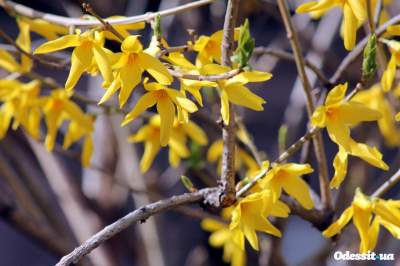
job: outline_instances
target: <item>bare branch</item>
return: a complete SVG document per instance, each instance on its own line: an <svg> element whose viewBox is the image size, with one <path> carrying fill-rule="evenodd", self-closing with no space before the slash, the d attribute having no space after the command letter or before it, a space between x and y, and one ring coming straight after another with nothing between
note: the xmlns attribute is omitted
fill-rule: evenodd
<svg viewBox="0 0 400 266"><path fill-rule="evenodd" d="M397 183L400 181L400 169L398 169L396 173L391 177L375 191L372 195L372 197L380 197L382 196L388 191Z"/></svg>
<svg viewBox="0 0 400 266"><path fill-rule="evenodd" d="M198 202L204 199L207 200L208 197L216 192L216 188L207 188L191 193L187 193L177 196L155 202L144 206L129 213L115 222L107 226L84 242L83 244L61 259L55 266L66 266L77 263L82 257L88 254L104 242L133 224L139 222L143 222L151 216L163 211L185 204Z"/></svg>

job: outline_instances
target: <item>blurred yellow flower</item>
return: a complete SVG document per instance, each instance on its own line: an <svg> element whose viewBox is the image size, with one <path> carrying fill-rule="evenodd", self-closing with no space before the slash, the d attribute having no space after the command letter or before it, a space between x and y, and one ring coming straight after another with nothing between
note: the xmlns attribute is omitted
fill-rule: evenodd
<svg viewBox="0 0 400 266"><path fill-rule="evenodd" d="M394 111L391 105L385 97L379 84L377 84L368 89L369 90L364 90L356 94L353 100L364 104L368 107L375 110L380 112L383 116L377 121L379 129L384 138L386 143L391 147L400 145L400 132L397 128L395 122L394 115Z"/></svg>
<svg viewBox="0 0 400 266"><path fill-rule="evenodd" d="M206 145L208 141L205 133L201 128L191 121L187 123L182 124L175 120L172 126L171 124L172 130L171 135L166 145L169 147L169 161L171 166L175 167L179 165L181 158L186 158L190 156L190 150L186 147L188 138L192 139L195 142L200 145ZM161 135L161 119L160 115L154 115L149 121L149 123L139 129L138 132L130 136L128 140L131 142L144 142L144 153L140 162L140 168L142 172L146 172L150 167L155 158L162 146L160 141Z"/></svg>
<svg viewBox="0 0 400 266"><path fill-rule="evenodd" d="M342 182L347 172L347 165L348 155L352 155L360 158L374 166L387 171L388 167L382 159L382 155L377 148L368 146L362 143L358 143L351 138L350 133L350 127L354 126L363 121L377 121L382 117L381 113L368 107L364 104L354 101L346 102L345 97L347 89L347 83L338 85L329 92L324 105L318 107L313 114L311 121L313 125L322 128L326 127L330 138L334 142L338 145L339 150L334 160L335 175L332 179L330 186L337 188Z"/></svg>
<svg viewBox="0 0 400 266"><path fill-rule="evenodd" d="M352 205L345 210L344 211L338 220L328 227L322 234L326 237L331 237L341 232L341 230L350 222L351 218L360 236L360 245L359 249L361 253L365 253L369 251L373 251L375 249L379 233L379 226L381 225L385 227L392 235L398 239L400 239L400 201L389 200L385 200L377 198L370 198L363 194L360 189L357 189L355 195Z"/></svg>
<svg viewBox="0 0 400 266"><path fill-rule="evenodd" d="M166 67L156 58L143 51L143 47L139 40L139 36L129 36L122 42L121 47L122 52L117 63L113 65L115 79L110 85L99 103L100 104L108 100L116 91L120 89L119 97L120 107L124 106L135 87L141 82L143 72L147 71L151 76L155 78L158 83L165 85L171 84L173 80Z"/></svg>
<svg viewBox="0 0 400 266"><path fill-rule="evenodd" d="M83 33L82 34L78 29L75 34L66 35L54 40L45 43L38 47L34 52L34 54L40 54L49 53L65 49L71 47L75 47L72 53L71 60L71 67L68 78L65 85L65 89L69 91L73 89L81 76L85 71L90 73L94 63L96 65L104 79L104 86L108 86L111 82L113 78L110 61L107 55L106 50L103 46L104 42L104 38L102 37L100 32L90 30Z"/></svg>
<svg viewBox="0 0 400 266"><path fill-rule="evenodd" d="M355 0L320 0L306 3L299 6L296 11L298 13L304 13L309 12L313 13L318 16L323 14L332 9L336 7L343 9L343 29L344 45L347 50L353 50L356 40L357 30L359 26L365 21L367 14L367 9L365 1Z"/></svg>
<svg viewBox="0 0 400 266"><path fill-rule="evenodd" d="M395 77L396 71L397 66L400 65L400 42L393 40L389 40L391 41L385 41L385 44L388 46L391 53L391 57L386 69L383 74L382 77L381 82L382 90L386 92L391 90L392 88Z"/></svg>

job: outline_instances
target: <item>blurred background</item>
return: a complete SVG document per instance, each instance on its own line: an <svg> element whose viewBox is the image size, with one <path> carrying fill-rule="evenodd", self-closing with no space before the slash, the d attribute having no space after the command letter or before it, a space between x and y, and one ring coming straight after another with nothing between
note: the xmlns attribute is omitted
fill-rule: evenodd
<svg viewBox="0 0 400 266"><path fill-rule="evenodd" d="M119 128L121 116L99 114L96 121L94 156L90 167L82 170L79 161L81 147L77 144L66 152L59 148L48 154L41 144L28 139L22 130L12 131L0 142L0 266L32 266L53 265L66 253L100 229L141 205L186 191L179 178L184 173L199 187L215 184L215 165L205 164L200 170L191 168L190 159L176 168L169 167L166 149L161 152L150 171L143 175L138 170L138 163L143 151L142 144L128 145L126 139L143 123L139 120L129 128ZM199 224L205 212L198 206L188 206L160 214L115 236L94 252L90 260L82 260L82 265L134 265L179 266L222 265L222 249L213 249L208 244L209 233L202 231ZM270 81L252 86L254 92L267 100L263 113L236 108L252 137L258 149L264 153L264 158L275 159L278 154L278 131L283 124L288 127L287 144L291 144L306 132L307 124L304 98L294 62L282 60L256 49L251 64L254 69L271 72L274 76ZM331 260L335 250L357 250L359 241L353 227L349 226L340 240L333 245L308 223L292 215L282 227L284 238L280 241L263 236L259 257L249 249L248 265L272 265L270 256L279 250L288 265L349 265ZM296 15L293 10L303 1L290 0L289 4L306 58L321 68L326 77L330 77L346 54L340 35L341 14L338 9L330 12L320 20L311 20L308 15ZM291 51L275 0L242 0L240 10L240 23L249 18L252 36L256 39L256 46ZM213 3L188 12L162 18L163 35L171 46L186 44L189 37L187 30L192 29L199 35L209 35L223 27L226 1L217 0ZM117 15L129 16L171 8L192 1L182 0L93 0L88 1L101 17ZM357 159L351 159L348 176L340 195L334 194L341 210L352 201L354 188L360 185L368 195L393 172L384 173ZM400 165L399 147L387 147L382 141L375 123L367 123L354 131L353 138L379 146L385 160L395 171ZM77 17L83 15L78 1L58 1L30 0L17 2L41 11L66 16ZM212 121L218 121L218 100L214 94L205 92L207 110L203 110L192 118L205 129L211 143L221 136L220 128L203 117L212 115ZM97 101L103 94L100 79L84 75L76 90ZM399 254L400 244L383 229L377 251ZM0 28L14 37L18 34L15 20L1 10L0 17ZM348 68L341 80L354 85L360 77L360 59ZM313 72L308 72L317 100L330 88L326 83L319 81ZM63 84L67 76L67 71L42 67L36 71L54 78ZM329 163L337 151L335 146L325 137ZM151 34L150 26L140 32L144 45L148 45ZM400 12L400 1L394 1L388 12L393 15ZM307 179L317 192L318 186L316 175L309 175ZM312 152L308 156L303 154L302 158L316 167ZM387 197L399 198L398 187L391 190ZM106 46L116 51L119 45L110 41ZM36 36L32 45L36 47L44 41ZM199 153L205 162L207 149L202 147ZM87 112L100 112L97 107L87 107ZM364 30L360 28L358 39L364 38ZM137 95L130 100L129 109L134 105ZM290 159L299 162L301 153ZM379 261L379 265L395 265L391 262L386 264ZM187 53L188 58L193 59L193 54Z"/></svg>

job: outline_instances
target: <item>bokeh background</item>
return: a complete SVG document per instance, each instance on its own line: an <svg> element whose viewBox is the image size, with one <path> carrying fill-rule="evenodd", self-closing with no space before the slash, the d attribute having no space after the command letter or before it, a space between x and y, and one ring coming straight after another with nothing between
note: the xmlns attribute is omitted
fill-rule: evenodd
<svg viewBox="0 0 400 266"><path fill-rule="evenodd" d="M177 168L169 168L166 151L161 152L149 173L141 175L138 170L138 160L142 153L142 146L127 144L126 137L140 126L141 120L127 128L121 129L119 125L121 117L117 115L99 115L96 122L95 141L95 154L90 168L82 169L79 163L80 149L79 144L66 152L59 149L49 155L41 145L28 140L21 130L11 131L0 143L0 266L32 266L53 265L58 261L60 254L37 241L31 234L48 234L66 250L70 250L103 226L110 223L139 206L155 200L186 191L178 178L185 173L200 187L215 182L215 165L206 165L200 173L192 171L187 161ZM135 265L178 266L223 265L221 249L212 249L208 244L208 233L201 230L199 217L204 214L199 206L190 206L158 215L139 225L132 226L106 243L96 254L100 265ZM256 93L267 100L264 112L237 109L253 138L258 149L264 153L264 158L274 159L278 154L278 131L283 124L288 127L287 143L291 144L306 131L307 123L303 94L294 63L258 53L253 56L251 64L253 68L270 72L275 76L272 80L252 87ZM262 248L259 257L249 249L249 265L267 265L271 253L280 248L287 265L350 265L333 261L332 252L339 250L357 250L358 237L351 225L340 240L332 246L331 241L324 239L312 225L292 215L284 225L284 236L282 241L268 241L266 236L262 237ZM295 15L294 10L302 1L290 0L289 4L305 55L312 62L321 68L327 77L333 73L346 54L339 34L341 21L340 10L332 11L320 20L312 20L306 15ZM252 34L256 41L256 47L265 47L290 51L290 47L274 0L241 0L240 23L249 18ZM226 1L216 0L213 4L162 19L162 27L164 36L172 46L185 44L188 39L187 29L193 29L199 35L204 34L208 35L222 28ZM166 9L189 2L185 0L93 0L89 2L100 16L107 17L113 15L129 16ZM355 187L362 186L367 194L372 191L392 172L383 173L356 159L350 161L351 168L345 185L347 189L335 196L341 210L351 201ZM400 162L399 149L383 145L375 123L369 123L355 130L354 137L379 146L387 163L397 169ZM78 1L70 0L49 1L41 0L18 1L37 10L60 15L77 17L83 15ZM218 120L218 107L212 93L205 93L208 103L208 109L193 117L206 130L211 142L220 137L220 129L203 117L211 115L213 121ZM100 80L86 75L78 84L77 90L93 99L99 99L103 93ZM400 244L383 231L377 251L399 254ZM0 10L0 28L16 38L18 32L15 21L4 12ZM354 85L360 77L360 59L348 68L341 80ZM64 83L67 71L42 67L37 70L42 74L51 76ZM330 88L309 72L310 79L315 89L316 99ZM328 160L332 161L336 148L325 135ZM148 44L152 32L148 25L140 34L144 44ZM394 0L389 12L393 15L400 12L400 1ZM316 175L306 177L317 192L318 188ZM399 198L398 188L394 188L387 196ZM110 49L118 50L118 44L110 42L106 44ZM305 159L316 166L312 153ZM97 107L87 107L88 112L100 112ZM43 42L40 38L34 38L34 47ZM127 107L132 107L137 98L133 97ZM290 160L297 161L301 158L299 153ZM201 149L201 153L205 161L206 149ZM395 265L391 262L371 265ZM360 28L359 40L365 35ZM370 265L366 261L356 265Z"/></svg>

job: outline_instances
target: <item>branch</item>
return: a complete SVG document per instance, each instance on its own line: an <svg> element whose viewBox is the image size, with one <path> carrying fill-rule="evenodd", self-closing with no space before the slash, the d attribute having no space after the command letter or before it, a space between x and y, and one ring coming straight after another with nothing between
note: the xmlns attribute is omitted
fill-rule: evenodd
<svg viewBox="0 0 400 266"><path fill-rule="evenodd" d="M292 54L283 50L279 49L264 47L256 47L253 52L253 54L259 54L257 55L265 54L269 55L285 60L291 61L295 61L295 56ZM314 64L305 58L304 57L304 62L305 66L315 73L315 74L318 78L318 79L327 85L331 85L331 84L329 80L321 70Z"/></svg>
<svg viewBox="0 0 400 266"><path fill-rule="evenodd" d="M104 242L133 224L139 222L143 223L150 217L160 212L185 204L198 202L204 199L207 200L208 196L212 195L216 190L213 188L207 188L191 193L187 193L177 196L155 202L144 206L129 213L113 223L107 226L84 242L83 244L61 259L55 266L66 266L77 263L84 256L88 254Z"/></svg>
<svg viewBox="0 0 400 266"><path fill-rule="evenodd" d="M233 77L240 73L242 71L239 69L234 69L224 73L216 75L205 75L187 74L177 71L171 68L168 68L169 73L173 76L177 78L188 79L192 80L205 81L209 81L214 82L219 80L228 79Z"/></svg>
<svg viewBox="0 0 400 266"><path fill-rule="evenodd" d="M372 195L372 197L380 197L382 196L393 187L396 183L400 181L400 169L398 169L396 173L391 177L375 191Z"/></svg>
<svg viewBox="0 0 400 266"><path fill-rule="evenodd" d="M362 54L363 50L369 39L370 35L367 35L363 40L359 42L353 50L349 53L347 55L343 60L330 80L331 84L336 84L351 64ZM382 35L386 30L389 26L396 24L400 22L400 14L396 16L395 16L385 23L378 28L376 29L375 33L378 37Z"/></svg>
<svg viewBox="0 0 400 266"><path fill-rule="evenodd" d="M50 14L38 11L23 5L10 1L0 1L0 6L7 10L13 11L19 15L35 19L35 18L39 18L52 23L69 27L73 26L78 27L89 27L102 26L100 21L76 18L72 18ZM122 18L114 19L109 19L103 20L112 25L132 24L134 23L151 21L153 19L159 14L161 16L166 16L173 15L194 9L211 3L216 0L200 0L169 9L164 10L156 13L148 13L140 15Z"/></svg>
<svg viewBox="0 0 400 266"><path fill-rule="evenodd" d="M278 4L281 15L287 32L287 36L291 44L300 80L301 80L305 94L307 103L307 110L309 118L311 118L315 107L314 104L312 92L312 88L309 81L305 71L305 65L304 60L296 31L295 30L289 14L287 5L286 4L286 0L278 0ZM320 133L316 132L314 139L313 137L315 153L318 164L319 172L319 178L321 198L325 208L330 209L333 207L331 193L329 187L328 170L322 136Z"/></svg>
<svg viewBox="0 0 400 266"><path fill-rule="evenodd" d="M235 142L236 136L235 113L233 104L229 103L229 118L228 125L224 125L222 129L223 148L222 161L222 168L221 177L219 181L219 185L222 189L223 193L221 200L222 206L230 206L235 200L235 152L236 146ZM239 4L240 0L229 0L227 6L223 31L223 36L221 46L221 55L222 65L227 66L231 66L231 57L233 53L234 43L234 30L238 14Z"/></svg>

